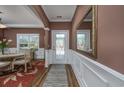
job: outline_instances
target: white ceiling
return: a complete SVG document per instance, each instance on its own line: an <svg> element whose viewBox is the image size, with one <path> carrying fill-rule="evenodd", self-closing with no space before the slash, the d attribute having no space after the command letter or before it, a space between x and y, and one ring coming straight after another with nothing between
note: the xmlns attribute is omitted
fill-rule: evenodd
<svg viewBox="0 0 124 93"><path fill-rule="evenodd" d="M39 28L44 27L44 25L42 21L38 18L28 6L20 5L0 5L0 12L2 12L2 14L0 14L0 18L2 18L2 23L8 26L9 27L20 27L24 28L22 27L26 28L30 27L31 28Z"/></svg>
<svg viewBox="0 0 124 93"><path fill-rule="evenodd" d="M44 5L42 6L50 22L58 22L67 21L71 21L73 16L74 16L75 11L76 9L76 5ZM62 16L62 18L57 18L57 16Z"/></svg>

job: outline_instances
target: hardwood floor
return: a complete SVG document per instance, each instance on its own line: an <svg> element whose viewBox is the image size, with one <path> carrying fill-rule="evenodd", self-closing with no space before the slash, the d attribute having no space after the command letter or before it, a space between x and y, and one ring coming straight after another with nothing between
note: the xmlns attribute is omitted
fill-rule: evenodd
<svg viewBox="0 0 124 93"><path fill-rule="evenodd" d="M79 85L75 75L71 66L72 65L67 64L65 65L68 79L68 86L71 87L79 87Z"/></svg>
<svg viewBox="0 0 124 93"><path fill-rule="evenodd" d="M38 78L34 83L33 85L32 83L32 87L41 87L43 84L46 78L49 71L51 67L51 64L49 67L44 70L44 72L41 77Z"/></svg>

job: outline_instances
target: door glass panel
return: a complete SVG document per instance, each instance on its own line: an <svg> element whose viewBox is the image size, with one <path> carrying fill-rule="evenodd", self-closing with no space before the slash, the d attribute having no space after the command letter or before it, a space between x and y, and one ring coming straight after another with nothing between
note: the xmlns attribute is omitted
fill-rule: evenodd
<svg viewBox="0 0 124 93"><path fill-rule="evenodd" d="M65 34L56 34L56 55L57 59L59 59L63 58L63 57L65 54Z"/></svg>

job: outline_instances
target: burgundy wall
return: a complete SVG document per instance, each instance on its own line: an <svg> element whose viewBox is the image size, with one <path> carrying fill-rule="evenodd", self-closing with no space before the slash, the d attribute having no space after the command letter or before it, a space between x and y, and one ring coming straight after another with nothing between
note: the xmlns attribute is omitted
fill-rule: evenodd
<svg viewBox="0 0 124 93"><path fill-rule="evenodd" d="M92 29L92 22L82 22L78 28L79 29Z"/></svg>
<svg viewBox="0 0 124 93"><path fill-rule="evenodd" d="M16 35L19 33L36 33L40 34L40 48L43 48L44 46L44 30L43 30L39 28L10 28L6 30L4 30L4 37L9 38L7 39L12 39L13 40L10 46L11 47L16 47L17 46L16 43L17 42L16 39Z"/></svg>
<svg viewBox="0 0 124 93"><path fill-rule="evenodd" d="M50 22L50 26L51 30L68 30L69 29L70 31L71 27L71 22Z"/></svg>
<svg viewBox="0 0 124 93"><path fill-rule="evenodd" d="M48 31L47 35L48 33L48 38L47 36L48 40L47 47L49 49L51 49L51 31Z"/></svg>
<svg viewBox="0 0 124 93"><path fill-rule="evenodd" d="M2 29L0 29L0 39L2 39L3 35Z"/></svg>
<svg viewBox="0 0 124 93"><path fill-rule="evenodd" d="M98 49L98 61L103 64L108 66L124 74L124 6L98 6L98 47L97 45Z"/></svg>

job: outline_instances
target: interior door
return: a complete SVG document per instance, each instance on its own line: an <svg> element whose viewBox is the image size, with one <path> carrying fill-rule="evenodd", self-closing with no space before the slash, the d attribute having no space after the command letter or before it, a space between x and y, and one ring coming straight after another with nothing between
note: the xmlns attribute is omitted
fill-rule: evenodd
<svg viewBox="0 0 124 93"><path fill-rule="evenodd" d="M69 35L68 37L68 31L62 30L52 30L52 45L53 55L52 59L53 57L52 63L55 64L66 64L67 63L67 59L69 46L69 37L68 39Z"/></svg>

